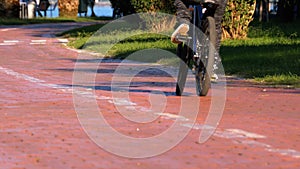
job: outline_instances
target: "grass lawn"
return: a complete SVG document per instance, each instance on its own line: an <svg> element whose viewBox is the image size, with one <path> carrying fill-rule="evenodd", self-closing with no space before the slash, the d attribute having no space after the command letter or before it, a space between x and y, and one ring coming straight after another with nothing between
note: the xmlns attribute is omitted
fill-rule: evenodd
<svg viewBox="0 0 300 169"><path fill-rule="evenodd" d="M257 22L253 22L250 28L247 39L241 40L223 40L220 53L222 61L226 74L231 75L237 75L241 77L254 79L258 82L270 84L289 85L300 87L300 21L292 23L281 23L273 22L261 24ZM99 52L109 50L106 54L111 57L124 58L130 54L143 49L156 48L166 50L175 53L176 51L176 46L170 42L169 37L164 35L136 32L128 30L123 32L122 33L110 30L105 30L108 32L98 32L101 37L97 36L93 36L93 38L89 39L96 31L100 29L104 25L99 25L95 26L91 26L69 31L61 35L73 39L69 45L76 48L82 48ZM173 61L167 61L167 63L173 63ZM112 46L109 44L115 44Z"/></svg>

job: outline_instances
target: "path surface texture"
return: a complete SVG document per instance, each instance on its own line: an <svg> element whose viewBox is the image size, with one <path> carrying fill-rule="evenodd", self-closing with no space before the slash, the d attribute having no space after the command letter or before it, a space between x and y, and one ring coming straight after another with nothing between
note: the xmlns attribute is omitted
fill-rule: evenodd
<svg viewBox="0 0 300 169"><path fill-rule="evenodd" d="M132 169L136 168L147 169L282 169L300 169L300 89L273 88L264 86L256 86L239 79L228 80L226 87L216 87L216 91L221 90L225 91L226 96L224 102L217 93L214 97L211 92L205 97L198 98L194 97L188 86L185 94L181 97L175 96L175 79L167 72L174 72L171 68L155 65L146 69L143 63L98 58L68 49L63 45L67 40L54 37L56 33L83 25L74 23L0 27L0 169L7 169L67 169L71 168L84 169ZM221 107L222 112L214 112L216 107ZM138 73L129 73L142 66ZM216 103L212 102L216 97Z"/></svg>

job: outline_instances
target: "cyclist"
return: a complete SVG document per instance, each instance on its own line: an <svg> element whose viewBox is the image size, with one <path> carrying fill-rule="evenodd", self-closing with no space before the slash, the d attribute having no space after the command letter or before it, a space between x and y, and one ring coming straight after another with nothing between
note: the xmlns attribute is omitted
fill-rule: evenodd
<svg viewBox="0 0 300 169"><path fill-rule="evenodd" d="M220 46L220 42L222 33L222 24L221 26L222 19L224 14L227 1L228 0L175 0L174 5L176 8L176 14L178 19L181 23L171 36L171 41L178 44L182 43L176 39L176 35L180 34L183 35L187 33L189 29L189 24L192 18L191 14L188 8L191 5L203 3L208 3L217 4L216 11L214 15L216 26L217 38L216 49L219 53Z"/></svg>
<svg viewBox="0 0 300 169"><path fill-rule="evenodd" d="M175 38L178 34L182 35L186 35L189 30L189 24L192 18L191 13L188 8L191 5L197 4L196 5L204 3L208 3L212 6L216 7L214 17L216 26L216 30L217 36L215 50L216 48L217 53L219 53L221 40L222 32L222 19L225 12L225 8L226 6L227 0L175 0L174 5L176 8L176 14L179 21L181 23L174 32L171 36L171 41L174 43L178 44L182 43L180 41ZM220 61L220 57L218 56L217 55L215 59L214 70L218 69L217 65ZM212 81L216 81L219 77L214 73L211 78Z"/></svg>

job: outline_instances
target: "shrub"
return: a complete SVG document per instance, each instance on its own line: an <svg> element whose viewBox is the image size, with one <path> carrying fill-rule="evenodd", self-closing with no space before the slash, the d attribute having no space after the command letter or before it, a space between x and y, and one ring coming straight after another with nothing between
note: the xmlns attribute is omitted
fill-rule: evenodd
<svg viewBox="0 0 300 169"><path fill-rule="evenodd" d="M222 27L223 31L223 38L239 39L246 38L247 36L249 23L253 20L253 15L255 10L256 0L228 0L225 13L223 19Z"/></svg>
<svg viewBox="0 0 300 169"><path fill-rule="evenodd" d="M255 10L256 0L227 0L226 12L223 18L223 25L222 23L223 31L223 38L239 39L246 38L247 36L249 23L253 20L253 15ZM165 29L168 27L170 28L175 25L173 24L174 20L172 21L158 23L163 20L161 18L156 21L153 20L156 16L158 12L161 12L171 14L175 14L174 0L123 0L127 4L131 4L135 12L144 13L149 13L153 16L151 20L146 18L143 18L146 22L148 26L151 22L152 29ZM115 4L113 3L121 0L111 0L112 4ZM125 6L121 6L124 8L125 10Z"/></svg>
<svg viewBox="0 0 300 169"><path fill-rule="evenodd" d="M170 17L174 14L175 10L173 3L174 3L174 0L131 0L131 4L132 4L136 12L141 13L147 13L140 16L143 20L147 28L148 29L152 31L157 32L167 31L173 28L175 24L176 19L174 16ZM172 15L168 15L168 14L172 14Z"/></svg>
<svg viewBox="0 0 300 169"><path fill-rule="evenodd" d="M131 0L131 3L136 11L139 12L161 12L166 13L173 14L175 10L173 3L174 3L174 0Z"/></svg>
<svg viewBox="0 0 300 169"><path fill-rule="evenodd" d="M78 8L79 2L78 0L74 1L75 0L59 0L58 6L59 10L59 13L60 17L77 17L78 12Z"/></svg>

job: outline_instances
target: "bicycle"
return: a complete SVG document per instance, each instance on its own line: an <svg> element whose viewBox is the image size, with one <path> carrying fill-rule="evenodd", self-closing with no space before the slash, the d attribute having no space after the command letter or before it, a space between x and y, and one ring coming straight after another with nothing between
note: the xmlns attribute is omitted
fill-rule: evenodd
<svg viewBox="0 0 300 169"><path fill-rule="evenodd" d="M198 96L206 96L209 90L211 85L211 81L210 77L212 76L213 70L214 61L216 54L215 48L217 35L215 25L215 20L213 16L215 12L217 5L210 3L205 3L201 5L195 5L191 8L193 25L187 36L178 35L177 39L184 43L178 44L177 50L177 56L183 61L180 61L179 70L176 87L176 95L181 96L183 92L185 85L187 77L188 69L191 68L194 70L196 85L196 92Z"/></svg>

